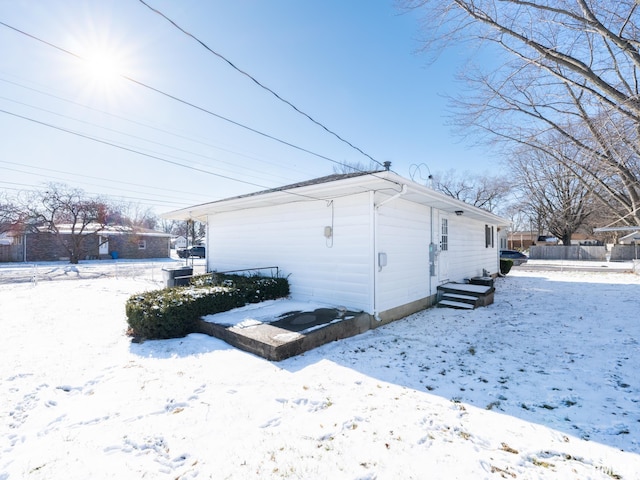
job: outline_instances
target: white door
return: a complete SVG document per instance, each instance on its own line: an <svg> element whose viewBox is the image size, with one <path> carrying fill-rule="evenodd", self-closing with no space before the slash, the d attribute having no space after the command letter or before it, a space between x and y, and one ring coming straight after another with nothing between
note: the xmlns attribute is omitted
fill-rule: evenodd
<svg viewBox="0 0 640 480"><path fill-rule="evenodd" d="M108 255L109 252L108 237L99 236L99 254L102 255Z"/></svg>
<svg viewBox="0 0 640 480"><path fill-rule="evenodd" d="M440 284L447 282L449 279L449 228L448 217L440 213L439 218L439 239L438 272L438 280Z"/></svg>

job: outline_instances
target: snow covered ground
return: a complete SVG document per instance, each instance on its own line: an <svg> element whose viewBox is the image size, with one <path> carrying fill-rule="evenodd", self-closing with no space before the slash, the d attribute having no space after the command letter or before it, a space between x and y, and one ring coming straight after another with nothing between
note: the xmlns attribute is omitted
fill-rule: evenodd
<svg viewBox="0 0 640 480"><path fill-rule="evenodd" d="M222 479L226 478L349 479L640 479L640 275L618 273L514 271L498 281L494 305L469 312L434 308L356 337L332 343L276 364L230 347L218 339L196 334L180 339L132 344L125 334L124 302L133 293L161 286L161 278L144 276L13 283L0 285L0 479Z"/></svg>

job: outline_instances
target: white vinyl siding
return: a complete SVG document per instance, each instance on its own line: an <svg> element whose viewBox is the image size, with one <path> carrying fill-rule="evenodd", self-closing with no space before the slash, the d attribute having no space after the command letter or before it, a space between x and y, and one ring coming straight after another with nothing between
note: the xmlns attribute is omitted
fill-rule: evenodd
<svg viewBox="0 0 640 480"><path fill-rule="evenodd" d="M497 253L495 247L485 246L485 227L486 223L463 217L450 217L449 222L449 251L450 255L449 272L451 281L462 281L467 278L482 275L484 268L491 273L497 272Z"/></svg>
<svg viewBox="0 0 640 480"><path fill-rule="evenodd" d="M207 218L207 271L223 271L278 266L281 274L289 279L293 298L318 302L392 316L426 304L423 300L435 297L438 285L446 281L460 282L483 273L483 269L493 274L498 271L498 225L505 226L508 220L463 203L389 172L379 172L374 175L346 176L335 180L319 179L293 186L286 190L274 190L236 197L173 212L177 218ZM485 224L494 232L493 243L486 246ZM442 219L446 219L444 251L442 247Z"/></svg>
<svg viewBox="0 0 640 480"><path fill-rule="evenodd" d="M367 193L333 200L333 204L323 201L293 201L289 204L224 213L209 216L208 265L209 270L223 271L237 269L278 266L283 276L289 276L292 297L302 300L316 300L368 311L370 307L369 268L370 251L369 196ZM333 238L325 238L326 226L332 227Z"/></svg>
<svg viewBox="0 0 640 480"><path fill-rule="evenodd" d="M380 270L377 275L376 301L378 313L389 309L430 296L429 251L431 221L430 208L398 199L379 207L377 217L377 251L387 253L387 265Z"/></svg>

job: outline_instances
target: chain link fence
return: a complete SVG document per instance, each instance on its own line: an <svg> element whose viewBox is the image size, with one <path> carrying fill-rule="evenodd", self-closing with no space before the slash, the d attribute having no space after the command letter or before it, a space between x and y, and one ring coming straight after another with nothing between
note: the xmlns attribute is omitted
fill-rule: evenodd
<svg viewBox="0 0 640 480"><path fill-rule="evenodd" d="M39 282L83 280L106 278L136 278L160 282L164 281L163 270L174 268L185 265L184 261L163 260L153 261L139 261L127 260L84 262L75 265L63 262L54 262L7 264L0 264L0 284L20 283L31 282L35 284ZM204 260L193 260L193 273L195 275L206 273L206 266Z"/></svg>

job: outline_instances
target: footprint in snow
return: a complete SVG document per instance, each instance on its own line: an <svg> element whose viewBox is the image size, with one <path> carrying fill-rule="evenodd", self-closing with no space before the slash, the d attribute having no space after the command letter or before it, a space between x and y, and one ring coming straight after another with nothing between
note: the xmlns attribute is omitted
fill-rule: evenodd
<svg viewBox="0 0 640 480"><path fill-rule="evenodd" d="M260 425L260 428L270 428L279 426L281 423L281 418L277 417L272 419L271 419L264 423L265 424Z"/></svg>

